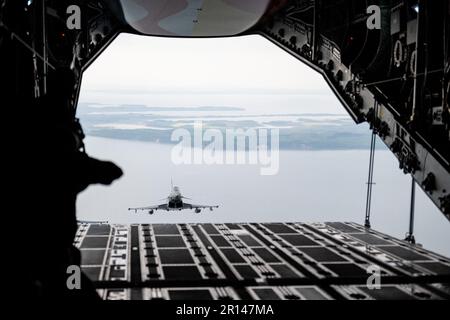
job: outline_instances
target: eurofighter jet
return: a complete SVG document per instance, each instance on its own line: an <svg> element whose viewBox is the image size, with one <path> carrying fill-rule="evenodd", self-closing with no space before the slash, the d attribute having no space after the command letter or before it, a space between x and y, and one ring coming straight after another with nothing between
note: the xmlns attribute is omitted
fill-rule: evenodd
<svg viewBox="0 0 450 320"><path fill-rule="evenodd" d="M130 211L135 211L135 213L138 211L146 211L151 214L158 210L165 211L179 211L189 209L195 210L195 213L200 213L202 209L208 209L212 212L214 208L220 207L217 205L203 205L191 204L183 201L186 199L190 199L183 196L180 191L180 188L172 184L171 189L169 196L165 199L167 203L152 206L131 208L127 209Z"/></svg>

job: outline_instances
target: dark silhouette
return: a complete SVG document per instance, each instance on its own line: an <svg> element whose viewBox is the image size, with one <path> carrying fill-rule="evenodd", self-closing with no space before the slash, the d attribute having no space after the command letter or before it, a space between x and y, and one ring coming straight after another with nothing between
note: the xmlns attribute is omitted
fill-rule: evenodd
<svg viewBox="0 0 450 320"><path fill-rule="evenodd" d="M67 297L98 298L93 286L87 278L83 275L81 290L68 290L66 283L68 277L67 266L80 264L80 252L72 245L77 228L76 210L75 206L78 193L95 183L109 184L122 175L122 170L112 163L93 159L85 152L83 142L84 135L75 115L71 99L76 95L74 91L80 81L80 73L74 68L63 63L54 70L49 70L47 81L47 93L35 99L33 53L12 35L12 31L26 39L27 24L31 19L23 9L25 1L10 1L0 3L4 14L0 19L8 29L0 27L0 41L1 105L3 113L3 126L8 133L3 152L7 162L3 169L9 173L4 185L6 190L5 213L15 228L13 238L12 252L5 258L8 263L8 277L12 290L31 298L62 298ZM63 56L71 58L69 46L66 52L58 52Z"/></svg>

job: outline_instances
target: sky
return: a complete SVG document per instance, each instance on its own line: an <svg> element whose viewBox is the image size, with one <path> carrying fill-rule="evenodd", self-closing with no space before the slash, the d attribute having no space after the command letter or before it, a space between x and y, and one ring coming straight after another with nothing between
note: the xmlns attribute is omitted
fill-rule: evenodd
<svg viewBox="0 0 450 320"><path fill-rule="evenodd" d="M255 35L232 38L190 39L180 39L138 36L127 34L121 34L94 63L85 73L83 82L84 90L91 91L117 91L132 93L146 92L161 93L243 94L319 94L329 93L330 89L320 75L261 36Z"/></svg>

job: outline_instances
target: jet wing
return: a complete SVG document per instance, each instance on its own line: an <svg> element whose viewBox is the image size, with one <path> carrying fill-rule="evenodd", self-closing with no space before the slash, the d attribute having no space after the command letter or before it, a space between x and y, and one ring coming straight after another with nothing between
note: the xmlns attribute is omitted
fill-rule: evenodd
<svg viewBox="0 0 450 320"><path fill-rule="evenodd" d="M143 207L129 208L128 210L140 211L149 210L166 210L168 209L167 204L163 204L159 205Z"/></svg>
<svg viewBox="0 0 450 320"><path fill-rule="evenodd" d="M216 205L200 205L187 203L183 203L183 209L212 209L220 207Z"/></svg>

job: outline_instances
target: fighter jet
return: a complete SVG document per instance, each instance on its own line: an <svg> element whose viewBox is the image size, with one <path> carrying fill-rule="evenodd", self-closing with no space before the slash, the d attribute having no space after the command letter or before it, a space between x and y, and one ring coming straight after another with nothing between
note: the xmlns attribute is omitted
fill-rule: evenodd
<svg viewBox="0 0 450 320"><path fill-rule="evenodd" d="M183 196L180 191L180 188L171 184L171 191L169 195L166 199L166 203L152 206L131 208L127 209L136 211L134 212L141 211L146 211L151 214L158 210L167 211L179 211L189 209L193 209L196 213L200 213L202 209L208 209L212 212L214 208L220 207L217 205L200 205L192 204L182 201L185 199L190 199Z"/></svg>

